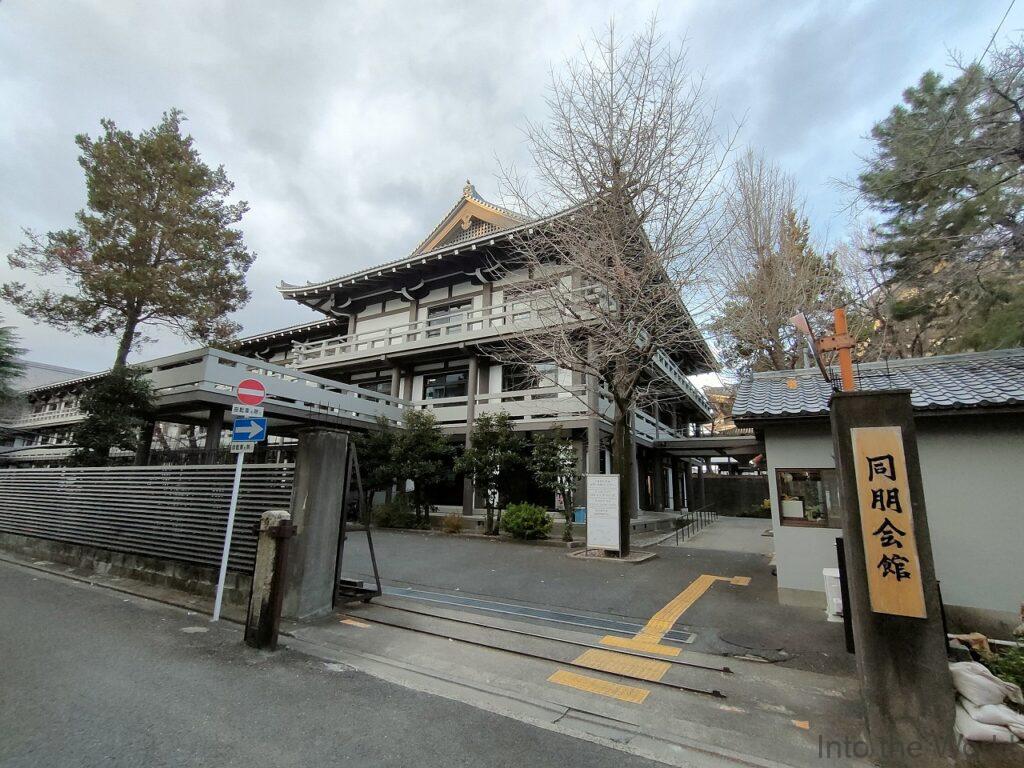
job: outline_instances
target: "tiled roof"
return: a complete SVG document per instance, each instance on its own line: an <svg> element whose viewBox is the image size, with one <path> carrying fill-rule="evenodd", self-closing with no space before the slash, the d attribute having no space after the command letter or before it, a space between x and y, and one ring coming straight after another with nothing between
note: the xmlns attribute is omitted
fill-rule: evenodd
<svg viewBox="0 0 1024 768"><path fill-rule="evenodd" d="M947 410L995 407L1024 407L1024 348L1019 348L872 363L855 366L856 385L859 390L910 389L913 407L917 410ZM827 415L832 388L817 369L757 373L738 382L733 418L738 421L754 421L778 418ZM833 371L833 379L838 378L838 371Z"/></svg>

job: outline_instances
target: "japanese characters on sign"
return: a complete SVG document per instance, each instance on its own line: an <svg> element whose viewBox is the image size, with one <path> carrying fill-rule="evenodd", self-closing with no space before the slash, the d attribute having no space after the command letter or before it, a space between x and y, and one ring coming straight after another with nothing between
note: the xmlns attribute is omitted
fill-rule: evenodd
<svg viewBox="0 0 1024 768"><path fill-rule="evenodd" d="M927 618L914 529L912 500L910 494L901 428L897 426L852 428L851 435L871 607L873 612L920 618Z"/></svg>

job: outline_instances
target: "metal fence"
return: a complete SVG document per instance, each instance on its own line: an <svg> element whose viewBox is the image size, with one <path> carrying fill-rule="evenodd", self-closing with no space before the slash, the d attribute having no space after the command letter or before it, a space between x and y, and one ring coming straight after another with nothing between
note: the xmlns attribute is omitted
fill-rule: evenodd
<svg viewBox="0 0 1024 768"><path fill-rule="evenodd" d="M219 565L235 468L222 465L193 466L0 469L0 532L22 535L207 566ZM256 464L244 466L229 565L230 570L252 570L257 540L252 528L265 510L289 507L294 475L294 464Z"/></svg>

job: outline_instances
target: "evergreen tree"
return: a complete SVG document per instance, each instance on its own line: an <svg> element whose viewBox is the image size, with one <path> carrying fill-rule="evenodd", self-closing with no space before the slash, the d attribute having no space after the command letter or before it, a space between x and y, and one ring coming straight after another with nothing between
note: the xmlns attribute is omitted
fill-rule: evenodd
<svg viewBox="0 0 1024 768"><path fill-rule="evenodd" d="M370 508L373 497L377 492L384 491L389 492L395 483L396 474L393 456L395 448L396 434L387 421L386 417L380 416L374 428L355 437L363 488L366 498L366 509Z"/></svg>
<svg viewBox="0 0 1024 768"><path fill-rule="evenodd" d="M471 446L457 459L456 470L463 472L472 479L476 488L484 493L486 512L486 534L497 535L500 530L500 510L509 503L508 492L515 479L514 471L523 465L526 447L525 442L521 436L515 433L508 413L502 411L495 413L484 413L476 416L471 433Z"/></svg>
<svg viewBox="0 0 1024 768"><path fill-rule="evenodd" d="M1019 42L995 54L987 64L975 63L962 67L959 76L947 82L936 72L927 72L916 86L906 89L902 103L872 129L875 149L858 181L862 196L885 217L877 231L876 247L897 298L891 309L895 321L920 318L930 330L931 348L937 351L1024 344L1024 318L1007 307L1024 305L1024 83L1024 46Z"/></svg>
<svg viewBox="0 0 1024 768"><path fill-rule="evenodd" d="M10 404L15 398L14 384L22 374L23 368L21 364L17 362L17 357L25 351L17 346L17 338L12 327L0 325L0 410Z"/></svg>
<svg viewBox="0 0 1024 768"><path fill-rule="evenodd" d="M537 434L533 441L533 449L531 459L531 466L538 485L562 496L565 525L563 533L563 541L572 542L572 522L576 488L581 476L578 466L577 454L572 443L565 435L559 426L554 431Z"/></svg>
<svg viewBox="0 0 1024 768"><path fill-rule="evenodd" d="M454 450L439 427L432 412L423 410L408 410L404 418L404 428L395 435L391 456L393 470L400 483L411 481L413 487L410 492L417 524L428 528L431 508L428 492L444 483L451 475Z"/></svg>
<svg viewBox="0 0 1024 768"><path fill-rule="evenodd" d="M158 126L135 135L103 119L103 135L95 140L84 134L76 137L87 188L87 208L76 213L77 226L43 235L28 232L28 241L7 257L11 268L64 278L73 288L68 294L45 288L30 290L21 282L6 282L0 294L28 317L64 330L118 338L113 368L123 367L133 346L141 340L140 327L162 324L195 341L225 341L239 328L226 317L249 301L244 275L255 258L244 246L241 232L234 228L248 208L245 202L230 204L226 199L233 188L222 167L212 168L202 162L191 137L180 133L184 115L178 110L169 111Z"/></svg>
<svg viewBox="0 0 1024 768"><path fill-rule="evenodd" d="M75 425L71 441L78 447L71 460L80 465L102 465L106 463L113 448L134 452L138 446L140 430L152 415L152 394L150 384L139 369L131 367L120 367L113 370L91 386L81 398L81 408L87 414L84 420Z"/></svg>

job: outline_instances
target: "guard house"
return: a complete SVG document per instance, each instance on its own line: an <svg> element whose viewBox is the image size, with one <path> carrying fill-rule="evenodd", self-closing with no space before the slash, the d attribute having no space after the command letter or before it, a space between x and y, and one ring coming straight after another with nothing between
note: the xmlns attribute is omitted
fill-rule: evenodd
<svg viewBox="0 0 1024 768"><path fill-rule="evenodd" d="M611 401L596 385L591 392L580 376L549 363L525 368L499 363L495 351L510 338L551 319L520 297L514 302L505 300L506 287L517 279L516 271L494 268L513 259L516 238L528 237L538 224L486 201L470 183L436 226L406 257L309 285L280 284L281 296L310 308L311 322L242 338L232 354L209 349L214 359L206 369L196 356L147 362L157 380L162 421L201 425L207 447L216 447L228 422L224 386L237 375L266 376L308 387L292 394L293 408L267 400L271 434L286 434L305 417L316 419L322 410L346 428L366 429L378 411L397 424L404 408L430 409L444 430L461 442L477 414L505 410L523 431L545 431L560 425L575 441L582 468L591 473L611 471ZM646 511L682 509L690 502L690 470L706 460L676 451L677 441L690 438L712 417L708 401L686 376L712 370L714 356L699 339L690 348L660 349L648 374L667 390L664 404L634 412L639 504ZM57 448L77 412L77 382L28 393L32 401L62 402L59 411L35 418L36 433L53 434ZM435 501L441 511L475 512L476 502L458 481ZM678 322L693 324L684 308ZM205 370L217 376L204 386ZM275 382L267 384L269 393L280 388ZM573 278L563 277L567 290Z"/></svg>
<svg viewBox="0 0 1024 768"><path fill-rule="evenodd" d="M1006 638L1016 625L1024 598L1024 570L1021 566L1024 520L1024 348L864 364L857 367L855 377L857 389L911 389L935 567L950 620L957 628L981 630ZM757 373L739 383L733 415L738 425L752 427L764 442L768 467L779 596L786 603L825 606L823 569L836 567L835 538L842 536L829 416L831 388L817 369Z"/></svg>

